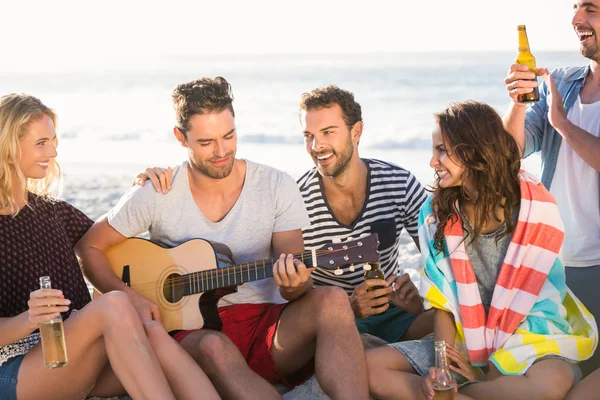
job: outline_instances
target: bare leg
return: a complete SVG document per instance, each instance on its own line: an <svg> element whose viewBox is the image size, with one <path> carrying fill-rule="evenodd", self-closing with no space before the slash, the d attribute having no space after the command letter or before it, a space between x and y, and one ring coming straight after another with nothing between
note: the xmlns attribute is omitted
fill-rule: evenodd
<svg viewBox="0 0 600 400"><path fill-rule="evenodd" d="M279 393L265 380L249 368L243 356L233 342L225 335L219 332L210 330L201 330L188 335L182 340L181 345L201 367L208 376L218 392L223 398L232 399L281 399Z"/></svg>
<svg viewBox="0 0 600 400"><path fill-rule="evenodd" d="M566 400L577 400L579 399L596 400L600 399L600 369L598 369L576 385L568 394Z"/></svg>
<svg viewBox="0 0 600 400"><path fill-rule="evenodd" d="M391 347L386 346L369 350L366 353L369 382L369 388L371 395L381 400L394 399L414 399L421 398L421 382L423 378L419 376L412 366L401 352Z"/></svg>
<svg viewBox="0 0 600 400"><path fill-rule="evenodd" d="M81 398L93 389L102 373L106 374L105 368L108 361L130 395L137 399L175 399L172 392L148 341L137 313L126 294L119 292L112 292L102 296L88 305L65 322L65 333L69 363L66 367L50 370L44 367L41 345L34 347L25 357L18 376L17 392L19 400L38 399L60 399ZM110 379L103 379L100 383L112 382ZM105 389L98 386L97 391L101 392Z"/></svg>
<svg viewBox="0 0 600 400"><path fill-rule="evenodd" d="M433 309L422 312L415 320L414 320L400 340L400 341L413 340L418 340L431 333L433 333Z"/></svg>
<svg viewBox="0 0 600 400"><path fill-rule="evenodd" d="M279 373L284 376L291 376L300 369L315 356L315 372L320 385L332 399L368 399L368 386L364 350L356 326L354 316L349 304L348 297L342 289L334 287L320 287L310 291L299 299L289 304L282 312L276 333L272 350L273 360Z"/></svg>
<svg viewBox="0 0 600 400"><path fill-rule="evenodd" d="M567 362L557 359L547 359L539 362L530 367L524 376L501 376L492 380L465 386L460 392L476 399L487 399L491 400L498 399L515 399L532 400L536 399L545 400L561 400L565 398L572 385L574 378L572 368ZM492 370L496 368L489 368Z"/></svg>
<svg viewBox="0 0 600 400"><path fill-rule="evenodd" d="M152 346L155 350L157 357L166 376L178 400L191 400L200 398L209 400L212 399L220 399L219 395L204 372L189 354L168 334L160 323L154 321L144 322L144 328Z"/></svg>
<svg viewBox="0 0 600 400"><path fill-rule="evenodd" d="M365 350L365 351L383 346L384 346L389 343L388 342L376 336L368 334L360 334L360 338L362 343Z"/></svg>
<svg viewBox="0 0 600 400"><path fill-rule="evenodd" d="M418 374L401 352L391 347L381 347L379 348L370 350L366 353L369 378L369 387L371 395L380 400L420 400L424 399L421 390L421 386L423 378ZM471 398L456 392L454 400L467 400Z"/></svg>

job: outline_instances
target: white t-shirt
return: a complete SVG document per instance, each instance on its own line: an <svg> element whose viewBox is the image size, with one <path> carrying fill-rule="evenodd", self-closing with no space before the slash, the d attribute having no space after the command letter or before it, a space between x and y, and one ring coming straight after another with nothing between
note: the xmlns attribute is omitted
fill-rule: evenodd
<svg viewBox="0 0 600 400"><path fill-rule="evenodd" d="M201 238L226 244L232 252L237 265L265 259L272 257L272 233L300 229L310 224L305 206L295 181L287 174L273 168L245 160L247 166L244 184L238 199L227 215L220 222L213 222L205 217L194 201L188 181L188 161L175 169L172 190L165 194L157 193L151 185L135 187L128 191L108 214L108 223L125 237L134 237L149 230L152 242L172 247L194 238ZM237 292L226 296L220 300L219 306L249 303L285 303L273 278L270 278L240 285Z"/></svg>
<svg viewBox="0 0 600 400"><path fill-rule="evenodd" d="M600 231L599 186L598 173L588 164L563 140L559 152L555 174L551 186L550 191L556 199L565 228L565 238L562 250L562 261L565 266L574 267L584 267L600 265ZM582 104L579 96L568 114L568 119L574 124L595 136L600 138L600 101L592 104Z"/></svg>

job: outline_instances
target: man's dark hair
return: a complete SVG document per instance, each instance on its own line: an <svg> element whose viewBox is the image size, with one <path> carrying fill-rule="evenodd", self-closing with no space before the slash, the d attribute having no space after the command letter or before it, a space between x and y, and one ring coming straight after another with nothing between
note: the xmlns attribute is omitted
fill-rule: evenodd
<svg viewBox="0 0 600 400"><path fill-rule="evenodd" d="M308 93L303 93L301 97L300 106L300 115L303 110L308 111L315 109L317 110L330 107L335 104L339 105L342 110L344 120L348 128L352 128L356 122L362 121L361 105L356 102L352 93L333 85L327 87L315 89Z"/></svg>
<svg viewBox="0 0 600 400"><path fill-rule="evenodd" d="M230 110L233 116L235 116L234 110L232 105L233 97L230 84L222 77L217 77L213 79L209 78L203 78L178 85L173 91L172 96L176 116L177 126L184 135L189 128L189 121L192 116L196 114L200 115L221 112L226 109Z"/></svg>

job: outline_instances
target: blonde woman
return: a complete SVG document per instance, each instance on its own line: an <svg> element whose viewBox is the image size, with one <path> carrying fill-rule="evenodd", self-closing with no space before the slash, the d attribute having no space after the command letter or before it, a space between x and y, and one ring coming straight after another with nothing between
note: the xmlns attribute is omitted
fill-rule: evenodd
<svg viewBox="0 0 600 400"><path fill-rule="evenodd" d="M123 292L110 292L91 302L74 250L81 237L94 222L68 203L50 197L52 187L57 181L60 171L55 161L57 140L55 131L56 115L37 98L22 94L11 94L0 98L0 398L5 400L50 399L82 399L89 395L113 396L127 393L135 399L167 399L218 398L217 393L198 366L164 331L156 322L143 325L135 309ZM66 320L64 325L69 362L66 367L50 370L45 368L38 331L39 324L55 318L60 312ZM50 276L54 289L39 289L39 276Z"/></svg>

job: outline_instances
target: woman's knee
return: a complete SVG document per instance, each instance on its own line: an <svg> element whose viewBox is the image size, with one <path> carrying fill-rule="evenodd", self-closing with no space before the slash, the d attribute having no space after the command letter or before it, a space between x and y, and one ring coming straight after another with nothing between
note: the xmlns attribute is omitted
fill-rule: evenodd
<svg viewBox="0 0 600 400"><path fill-rule="evenodd" d="M108 319L117 319L120 321L125 320L133 315L137 316L135 309L128 296L124 292L118 291L112 291L104 294L92 302L92 305L96 306L104 317Z"/></svg>
<svg viewBox="0 0 600 400"><path fill-rule="evenodd" d="M547 360L552 362L551 364L546 363L543 374L539 374L534 377L530 376L528 377L535 381L534 386L536 388L536 392L535 398L551 400L561 400L565 398L572 386L575 376L572 366L567 361L561 360Z"/></svg>

